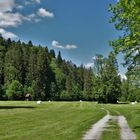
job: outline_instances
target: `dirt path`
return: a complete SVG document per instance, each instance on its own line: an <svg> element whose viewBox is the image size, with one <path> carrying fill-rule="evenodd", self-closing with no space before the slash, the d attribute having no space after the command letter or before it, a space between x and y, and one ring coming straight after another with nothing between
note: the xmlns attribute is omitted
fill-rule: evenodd
<svg viewBox="0 0 140 140"><path fill-rule="evenodd" d="M117 120L118 124L120 127L120 134L121 140L136 140L136 136L135 135L129 127L126 120L124 116L113 116L109 115L108 111L107 110L107 115L101 119L96 123L95 123L89 131L84 135L83 140L100 140L101 135L104 130L105 126L106 128L110 119L114 119ZM120 139L119 137L118 139Z"/></svg>
<svg viewBox="0 0 140 140"><path fill-rule="evenodd" d="M92 127L85 135L83 139L84 140L99 140L103 130L107 125L108 122L111 117L110 115L107 115L104 117L92 126Z"/></svg>
<svg viewBox="0 0 140 140"><path fill-rule="evenodd" d="M120 130L121 134L120 132L121 136L121 140L136 140L136 136L135 135L129 127L126 120L124 116L118 116L118 123L120 127L121 131Z"/></svg>

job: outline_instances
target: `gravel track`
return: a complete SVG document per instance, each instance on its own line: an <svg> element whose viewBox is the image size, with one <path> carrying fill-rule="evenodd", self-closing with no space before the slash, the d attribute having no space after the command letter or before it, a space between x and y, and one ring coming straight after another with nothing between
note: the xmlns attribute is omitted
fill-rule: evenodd
<svg viewBox="0 0 140 140"><path fill-rule="evenodd" d="M118 123L120 127L121 131L120 132L121 136L121 140L136 140L136 136L135 135L129 127L127 122L124 116L118 116Z"/></svg>
<svg viewBox="0 0 140 140"><path fill-rule="evenodd" d="M109 120L110 118L111 120L111 116L109 115L107 115L101 119L96 123L92 126L92 127L85 135L83 139L84 140L99 140L103 130L107 125L107 124Z"/></svg>
<svg viewBox="0 0 140 140"><path fill-rule="evenodd" d="M112 119L112 120L115 119L114 121L117 120L117 122L120 128L120 138L117 139L126 140L136 140L136 136L129 127L127 122L124 116L113 116L109 115L108 111L107 110L107 115L105 116L93 125L91 129L85 134L82 140L100 140L100 138L105 127L107 127L109 120Z"/></svg>

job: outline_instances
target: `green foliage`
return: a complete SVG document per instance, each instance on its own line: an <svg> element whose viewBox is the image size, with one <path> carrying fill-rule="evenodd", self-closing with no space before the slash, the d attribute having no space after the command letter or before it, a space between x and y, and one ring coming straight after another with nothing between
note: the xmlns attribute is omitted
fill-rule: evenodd
<svg viewBox="0 0 140 140"><path fill-rule="evenodd" d="M23 92L23 87L19 81L15 80L14 79L8 87L6 91L6 93L8 97L9 100L23 100L24 97Z"/></svg>
<svg viewBox="0 0 140 140"><path fill-rule="evenodd" d="M63 60L59 51L57 58L53 49L49 51L47 47L34 46L30 40L28 44L22 43L19 41L15 42L10 40L11 39L6 40L1 37L0 40L0 99L5 100L8 94L8 99L17 100L25 100L26 94L30 94L33 100L68 100L70 101L85 100L89 101L98 100L98 102L110 103L115 103L120 96L122 90L123 91L122 95L120 99L123 100L128 100L130 95L131 89L128 90L125 84L121 87L120 77L118 75L118 68L116 59L114 54L110 52L109 58L105 58L101 55L97 55L94 61L94 69L87 69L82 65L78 67L70 61ZM19 82L23 86L21 92L18 88L14 88L15 91L11 90L11 85L15 80ZM129 80L126 81L127 83L133 80L132 75L131 77L129 73ZM22 92L23 94L20 96Z"/></svg>
<svg viewBox="0 0 140 140"><path fill-rule="evenodd" d="M71 101L72 99L71 95L66 91L65 90L61 92L60 96L60 100L65 101Z"/></svg>
<svg viewBox="0 0 140 140"><path fill-rule="evenodd" d="M140 88L134 87L136 86L131 85L129 88L129 91L128 100L132 102L136 101L140 102Z"/></svg>
<svg viewBox="0 0 140 140"><path fill-rule="evenodd" d="M90 100L90 101L94 100L93 89L93 74L92 69L89 69L89 71L88 69L86 73L85 71L84 84L84 92L83 97L84 95L85 100Z"/></svg>
<svg viewBox="0 0 140 140"><path fill-rule="evenodd" d="M62 64L62 60L63 61L61 56L61 52L60 51L58 52L57 61L58 65Z"/></svg>
<svg viewBox="0 0 140 140"><path fill-rule="evenodd" d="M116 103L119 97L120 97L121 91L121 81L116 68L116 59L114 54L112 53L110 53L109 57L104 63L104 65L101 71L101 74L98 76L97 77L95 85L96 87L95 89L96 95L95 95L98 101L98 102L105 103Z"/></svg>
<svg viewBox="0 0 140 140"><path fill-rule="evenodd" d="M119 99L121 101L128 101L128 99L129 93L132 91L129 90L130 86L128 82L128 80L123 80L122 82L121 89L121 93L122 93Z"/></svg>
<svg viewBox="0 0 140 140"><path fill-rule="evenodd" d="M110 10L113 14L113 16L111 20L111 22L115 23L115 28L118 30L123 31L123 36L114 41L111 42L111 47L112 45L116 53L121 52L125 54L125 61L127 62L124 64L128 66L128 71L131 76L140 87L140 72L139 74L140 68L140 7L140 1L138 0L130 0L132 1L124 0L120 0L116 5L112 5L110 6Z"/></svg>
<svg viewBox="0 0 140 140"><path fill-rule="evenodd" d="M52 48L50 51L50 56L51 58L55 58L55 52Z"/></svg>
<svg viewBox="0 0 140 140"><path fill-rule="evenodd" d="M4 80L7 85L11 83L13 79L14 80L18 80L21 84L22 82L23 75L22 77L23 68L22 61L23 63L22 55L23 57L22 50L21 46L16 46L19 44L14 45L13 43L14 46L11 46L11 48L9 48L5 55L4 66Z"/></svg>
<svg viewBox="0 0 140 140"><path fill-rule="evenodd" d="M103 68L104 63L105 59L103 56L104 55L97 54L99 55L96 55L94 59L93 58L94 64L93 71L95 75L100 75L101 73L101 71Z"/></svg>

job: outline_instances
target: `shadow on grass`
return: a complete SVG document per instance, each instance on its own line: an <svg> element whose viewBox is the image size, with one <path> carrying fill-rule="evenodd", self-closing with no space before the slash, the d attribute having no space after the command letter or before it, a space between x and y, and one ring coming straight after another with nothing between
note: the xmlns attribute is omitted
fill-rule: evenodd
<svg viewBox="0 0 140 140"><path fill-rule="evenodd" d="M26 109L32 109L36 107L30 106L0 106L0 109L19 109L17 108Z"/></svg>
<svg viewBox="0 0 140 140"><path fill-rule="evenodd" d="M134 129L138 129L136 128L140 129L140 126L135 126Z"/></svg>
<svg viewBox="0 0 140 140"><path fill-rule="evenodd" d="M128 102L120 102L117 104L131 104Z"/></svg>

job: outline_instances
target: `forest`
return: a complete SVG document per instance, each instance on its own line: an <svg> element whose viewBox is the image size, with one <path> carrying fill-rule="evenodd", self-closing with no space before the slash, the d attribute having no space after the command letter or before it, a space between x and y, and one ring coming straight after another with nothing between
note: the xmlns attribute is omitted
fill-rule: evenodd
<svg viewBox="0 0 140 140"><path fill-rule="evenodd" d="M140 3L139 0L134 0L136 1L126 3L122 1L115 5L110 5L109 11L113 14L110 22L114 23L116 29L123 32L123 35L114 41L110 41L110 46L112 46L113 50L106 58L100 54L97 54L94 63L94 67L87 69L84 65L77 66L73 63L62 58L60 51L57 56L52 48L50 51L47 47L40 46L34 46L32 42L24 43L25 42L11 40L10 38L6 40L1 35L0 38L0 100L25 100L28 93L31 97L31 100L39 100L70 101L76 101L80 100L91 101L97 101L100 103L117 103L117 101L140 101L140 29L139 7ZM119 52L124 53L125 61L124 67L125 65L127 69L126 75L127 79L122 79L119 75L118 65L116 57Z"/></svg>
<svg viewBox="0 0 140 140"><path fill-rule="evenodd" d="M103 103L115 103L119 100L124 101L140 101L140 97L139 93L140 89L129 80L129 78L123 80L118 74L118 66L115 54L112 51L107 58L105 58L101 55L96 55L96 59L94 61L94 67L87 69L83 65L77 66L70 61L65 60L61 57L61 53L60 51L56 57L54 50L50 50L46 47L38 46L34 46L30 40L27 44L19 41L15 42L10 39L4 39L1 35L0 40L0 100L25 100L25 96L30 93L31 97L31 100L40 100L73 101L81 100L92 101L97 101Z"/></svg>

